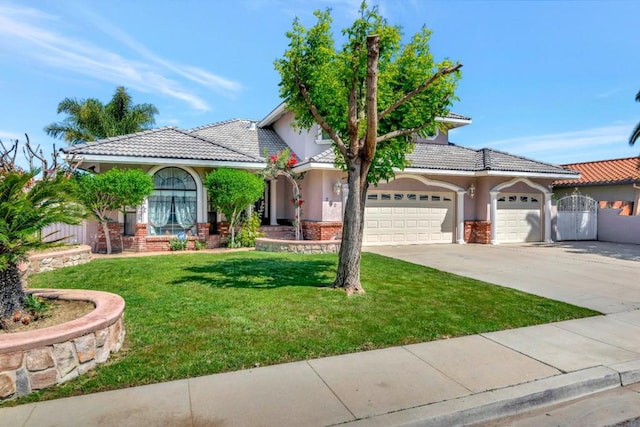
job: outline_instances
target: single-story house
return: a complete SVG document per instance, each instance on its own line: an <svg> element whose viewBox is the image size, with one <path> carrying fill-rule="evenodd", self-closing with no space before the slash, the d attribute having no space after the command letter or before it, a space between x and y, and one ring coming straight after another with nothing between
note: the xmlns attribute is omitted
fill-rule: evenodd
<svg viewBox="0 0 640 427"><path fill-rule="evenodd" d="M580 193L588 196L597 201L600 208L621 209L619 215L640 215L640 158L636 157L586 162L563 165L565 168L579 172L581 176L576 180L558 180L553 183L554 192L558 198L568 195L577 189Z"/></svg>
<svg viewBox="0 0 640 427"><path fill-rule="evenodd" d="M304 237L311 240L327 240L339 237L347 191L346 174L334 166L334 152L330 140L325 139L317 126L308 131L299 131L292 128L293 116L282 103L260 121L235 119L187 130L167 127L66 147L62 151L83 158L82 167L100 173L115 167L141 168L154 177L156 191L140 206L132 207L132 212L110 225L114 236L126 235L124 247L139 251L166 250L168 240L183 232L207 241L209 246L220 245L220 234L225 232L223 219L210 204L202 179L207 172L222 166L258 172L266 166L264 155L272 155L288 147L300 159L293 171L306 173L300 184L303 200L302 225ZM469 149L449 142L449 132L472 123L469 117L451 113L438 119L443 128L429 138L416 139L414 151L408 155L410 165L389 182L381 182L369 190L365 216L364 245L396 245L434 243L493 243L551 241L551 184L555 181L579 178L579 172L490 149ZM263 225L274 226L290 223L294 216L291 184L281 177L267 182L264 198Z"/></svg>

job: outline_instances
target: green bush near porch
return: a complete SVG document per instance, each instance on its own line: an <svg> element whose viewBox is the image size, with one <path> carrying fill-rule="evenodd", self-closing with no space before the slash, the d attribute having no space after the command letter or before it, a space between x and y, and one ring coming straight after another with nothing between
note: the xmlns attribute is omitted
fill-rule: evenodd
<svg viewBox="0 0 640 427"><path fill-rule="evenodd" d="M91 373L61 386L22 398L19 402L81 394L299 360L525 326L593 315L597 312L365 252L362 259L362 280L367 294L347 297L343 292L327 288L334 278L338 258L334 255L306 255L253 252L236 252L223 254L204 253L134 258L99 259L83 265L32 276L30 287L79 288L113 292L125 297L127 338L124 349L109 362Z"/></svg>

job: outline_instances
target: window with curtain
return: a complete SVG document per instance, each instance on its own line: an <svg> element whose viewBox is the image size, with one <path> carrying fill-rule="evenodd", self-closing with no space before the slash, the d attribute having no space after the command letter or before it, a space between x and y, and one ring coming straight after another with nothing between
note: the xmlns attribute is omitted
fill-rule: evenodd
<svg viewBox="0 0 640 427"><path fill-rule="evenodd" d="M189 173L182 169L174 167L168 167L157 171L154 175L154 190L148 201L148 229L149 235L176 235L182 232L195 235L197 231L197 195L195 181Z"/></svg>

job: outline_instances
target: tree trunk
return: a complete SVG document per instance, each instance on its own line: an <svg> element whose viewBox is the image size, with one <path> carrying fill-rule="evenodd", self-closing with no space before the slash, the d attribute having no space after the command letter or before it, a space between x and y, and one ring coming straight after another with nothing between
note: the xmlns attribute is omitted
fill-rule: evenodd
<svg viewBox="0 0 640 427"><path fill-rule="evenodd" d="M14 312L23 308L24 294L22 287L21 275L17 264L10 262L5 270L0 271L0 319L6 319L12 316Z"/></svg>
<svg viewBox="0 0 640 427"><path fill-rule="evenodd" d="M107 222L103 222L102 224L103 232L105 236L106 247L106 251L107 255L112 253L112 248L111 244L110 235Z"/></svg>
<svg viewBox="0 0 640 427"><path fill-rule="evenodd" d="M342 234L342 241L339 254L339 259L336 278L333 287L344 289L347 294L359 294L365 292L361 285L360 276L361 251L363 234L364 218L364 206L362 186L360 180L360 170L361 166L359 161L355 161L348 169L348 184L349 192L344 212Z"/></svg>

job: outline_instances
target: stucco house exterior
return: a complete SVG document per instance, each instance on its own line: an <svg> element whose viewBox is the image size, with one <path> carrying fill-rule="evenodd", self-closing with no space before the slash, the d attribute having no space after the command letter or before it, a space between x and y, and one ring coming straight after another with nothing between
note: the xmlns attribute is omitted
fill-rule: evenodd
<svg viewBox="0 0 640 427"><path fill-rule="evenodd" d="M142 206L132 207L132 212L110 225L114 238L125 233L124 247L135 251L168 250L167 242L181 232L206 241L209 247L218 246L226 224L210 205L203 179L207 172L222 166L258 172L266 166L264 155L273 155L288 147L300 159L293 171L306 173L300 185L303 200L302 227L305 238L311 240L328 240L340 237L344 205L347 195L346 174L334 166L334 152L330 140L325 139L317 126L308 131L292 128L293 116L282 103L260 121L236 119L187 130L165 127L63 148L64 153L82 158L82 167L100 173L117 166L141 168L154 177L156 189ZM369 190L365 216L364 245L394 245L436 243L500 243L551 240L551 185L553 181L579 178L579 172L490 149L470 149L450 143L449 134L457 128L471 124L471 118L452 113L438 120L443 128L431 137L416 140L414 151L408 155L410 165L402 171L398 171L394 180L380 183ZM281 177L267 182L264 199L263 224L273 227L289 223L294 215L291 184Z"/></svg>
<svg viewBox="0 0 640 427"><path fill-rule="evenodd" d="M563 165L565 168L579 172L582 176L577 180L558 180L553 183L554 191L558 198L568 195L577 189L581 193L595 199L601 208L621 209L620 215L640 215L640 157L635 157L586 162Z"/></svg>

